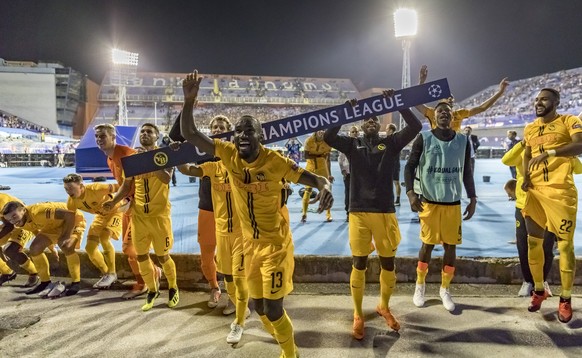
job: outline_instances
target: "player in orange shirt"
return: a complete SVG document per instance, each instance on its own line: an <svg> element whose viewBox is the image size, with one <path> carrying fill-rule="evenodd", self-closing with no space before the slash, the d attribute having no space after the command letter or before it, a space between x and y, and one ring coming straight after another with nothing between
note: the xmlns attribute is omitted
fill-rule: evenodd
<svg viewBox="0 0 582 358"><path fill-rule="evenodd" d="M95 141L100 150L102 150L107 157L107 164L118 184L122 185L124 178L123 168L121 162L121 158L137 153L134 149L123 145L116 144L116 134L115 127L110 124L99 124L94 127L95 133ZM123 239L122 250L124 254L128 257L128 262L137 282L130 290L121 296L125 299L131 299L147 292L147 288L139 270L137 259L137 254L132 241L130 228L131 222L131 208L124 213L122 223L122 235ZM155 273L158 280L161 275L161 269L154 265L150 260L153 268L155 268ZM131 200L133 196L134 188L132 188L128 196Z"/></svg>

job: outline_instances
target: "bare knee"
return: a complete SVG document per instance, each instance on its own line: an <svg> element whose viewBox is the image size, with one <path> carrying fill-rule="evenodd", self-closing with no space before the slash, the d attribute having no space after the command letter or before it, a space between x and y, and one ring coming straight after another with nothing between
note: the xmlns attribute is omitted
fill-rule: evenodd
<svg viewBox="0 0 582 358"><path fill-rule="evenodd" d="M274 322L280 319L283 315L283 298L276 300L263 299L264 305L264 312L267 317L269 321Z"/></svg>
<svg viewBox="0 0 582 358"><path fill-rule="evenodd" d="M169 255L165 254L167 255L159 256L157 256L158 259L161 264L162 264L166 263L169 259Z"/></svg>
<svg viewBox="0 0 582 358"><path fill-rule="evenodd" d="M358 270L365 270L367 267L367 261L368 257L366 256L354 256L352 257L353 261L353 266Z"/></svg>
<svg viewBox="0 0 582 358"><path fill-rule="evenodd" d="M393 257L380 257L380 262L382 270L393 271L395 270L395 258Z"/></svg>
<svg viewBox="0 0 582 358"><path fill-rule="evenodd" d="M149 260L149 256L148 254L145 254L141 255L137 255L136 257L139 262L144 262Z"/></svg>

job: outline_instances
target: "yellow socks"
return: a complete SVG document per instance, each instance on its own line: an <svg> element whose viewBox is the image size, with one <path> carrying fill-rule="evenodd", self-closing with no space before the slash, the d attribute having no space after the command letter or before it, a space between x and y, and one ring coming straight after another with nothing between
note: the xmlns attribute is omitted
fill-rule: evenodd
<svg viewBox="0 0 582 358"><path fill-rule="evenodd" d="M4 260L0 259L0 273L6 275L12 274L13 272L13 271L7 264Z"/></svg>
<svg viewBox="0 0 582 358"><path fill-rule="evenodd" d="M41 282L45 282L50 281L50 272L48 259L44 253L40 253L42 254L36 256L32 256L31 258L34 263L35 267L37 268L39 277L41 281Z"/></svg>
<svg viewBox="0 0 582 358"><path fill-rule="evenodd" d="M363 316L362 305L365 288L365 277L366 269L362 270L359 270L352 266L352 269L350 277L350 285L351 293L353 300L354 307L354 311L356 315L362 318Z"/></svg>
<svg viewBox="0 0 582 358"><path fill-rule="evenodd" d="M543 280L544 282L543 273L543 268L545 260L544 256L543 245L543 239L528 235L528 260L531 273L533 278L535 291L544 291Z"/></svg>
<svg viewBox="0 0 582 358"><path fill-rule="evenodd" d="M304 194L302 198L302 215L306 215L307 213L309 202L310 201L311 189L307 189L307 187L304 192Z"/></svg>
<svg viewBox="0 0 582 358"><path fill-rule="evenodd" d="M452 280L454 276L455 269L453 266L445 265L443 268L441 273L442 279L441 287L446 288L448 289Z"/></svg>
<svg viewBox="0 0 582 358"><path fill-rule="evenodd" d="M259 315L259 317L262 323L263 323L263 327L266 332L274 336L275 335L274 330L273 324L268 319L266 315Z"/></svg>
<svg viewBox="0 0 582 358"><path fill-rule="evenodd" d="M162 265L163 271L165 275L168 282L168 287L171 288L177 288L176 266L175 263L172 258L168 256L168 259ZM158 289L159 291L159 286Z"/></svg>
<svg viewBox="0 0 582 358"><path fill-rule="evenodd" d="M30 275L37 274L38 272L34 264L30 258L23 264L19 266L22 268L30 274Z"/></svg>
<svg viewBox="0 0 582 358"><path fill-rule="evenodd" d="M293 332L293 327L291 321L286 313L285 309L283 312L283 316L276 321L272 323L274 329L274 333L275 337L281 348L283 352L285 357L296 357L297 355Z"/></svg>
<svg viewBox="0 0 582 358"><path fill-rule="evenodd" d="M70 276L73 283L78 282L80 282L81 277L80 272L80 260L79 256L75 251L73 254L69 255L66 256L67 265L68 267Z"/></svg>
<svg viewBox="0 0 582 358"><path fill-rule="evenodd" d="M92 237L92 239L88 239L87 243L85 247L85 250L91 262L100 270L102 274L108 273L108 267L105 262L104 258L102 254L98 249L99 243L95 237Z"/></svg>
<svg viewBox="0 0 582 358"><path fill-rule="evenodd" d="M425 284L425 280L428 273L428 263L418 261L416 272L417 272L417 278L416 283L420 285Z"/></svg>
<svg viewBox="0 0 582 358"><path fill-rule="evenodd" d="M109 237L103 238L103 236L100 240L101 245L103 249L103 253L102 253L104 260L105 263L108 268L108 273L116 273L115 256L115 249L113 246Z"/></svg>
<svg viewBox="0 0 582 358"><path fill-rule="evenodd" d="M248 287L247 282L245 277L234 277L234 284L236 288L236 297L234 303L236 307L236 320L238 325L244 326L245 320L245 316L248 305ZM230 295L230 288L226 287L229 291L229 297Z"/></svg>
<svg viewBox="0 0 582 358"><path fill-rule="evenodd" d="M381 296L380 307L385 309L389 308L389 301L394 289L396 281L396 277L395 270L391 271L381 269L380 278L380 284Z"/></svg>
<svg viewBox="0 0 582 358"><path fill-rule="evenodd" d="M141 261L138 260L137 262L139 266L139 272L147 287L150 292L155 292L159 290L156 284L153 271L153 266L151 261L148 256L148 259Z"/></svg>
<svg viewBox="0 0 582 358"><path fill-rule="evenodd" d="M573 278L575 273L576 261L574 250L574 246L572 241L560 240L558 242L558 248L560 253L560 257L559 264L560 268L561 284L562 288L561 292L560 297L567 299L571 297L571 293L573 285Z"/></svg>

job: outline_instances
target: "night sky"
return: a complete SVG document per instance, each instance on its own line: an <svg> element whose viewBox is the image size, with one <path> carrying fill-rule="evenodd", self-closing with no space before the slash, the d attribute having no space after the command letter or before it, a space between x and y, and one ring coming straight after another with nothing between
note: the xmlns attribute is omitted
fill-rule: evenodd
<svg viewBox="0 0 582 358"><path fill-rule="evenodd" d="M426 63L429 68L429 80L446 76L456 97L462 99L490 85L499 83L502 78L519 79L582 66L582 29L579 16L582 11L582 2L575 0L489 0L485 1L465 0L376 1L372 0L209 0L205 1L117 0L1 0L0 5L0 57L9 60L57 61L85 73L99 84L110 65L110 51L113 46L140 53L140 71L187 72L195 68L204 73L249 75L350 78L361 91L371 87L401 87L402 43L394 37L392 14L400 6L415 8L419 15L419 32L411 47L411 64L412 84L417 83L419 66Z"/></svg>

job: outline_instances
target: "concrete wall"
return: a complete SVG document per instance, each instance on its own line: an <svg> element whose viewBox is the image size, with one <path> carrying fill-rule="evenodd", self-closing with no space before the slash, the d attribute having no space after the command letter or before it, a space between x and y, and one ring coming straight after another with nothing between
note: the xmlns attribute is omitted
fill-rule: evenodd
<svg viewBox="0 0 582 358"><path fill-rule="evenodd" d="M453 283L462 283L517 284L522 282L522 278L518 258L458 258ZM294 282L312 283L317 282L349 283L351 267L351 258L342 256L306 256L295 256L295 263ZM176 263L178 280L183 282L196 283L206 282L200 270L200 255L174 254L173 258ZM405 257L396 259L397 282L414 282L416 278L417 258ZM59 262L50 254L49 258L52 276L69 277L65 256L61 253ZM93 279L100 277L100 273L89 260L86 254L82 251L81 255L82 278ZM121 253L116 253L117 274L120 279L129 279L133 277L126 259ZM367 282L377 283L380 271L379 261L377 257L371 257L368 264L367 277ZM439 257L431 260L427 282L441 282L441 261ZM558 260L556 258L548 282L552 284L560 284ZM577 263L577 270L582 270L582 259L578 258ZM575 277L575 284L582 285L582 277ZM14 268L20 273L22 269Z"/></svg>

